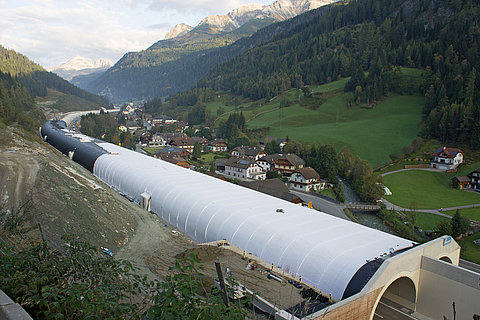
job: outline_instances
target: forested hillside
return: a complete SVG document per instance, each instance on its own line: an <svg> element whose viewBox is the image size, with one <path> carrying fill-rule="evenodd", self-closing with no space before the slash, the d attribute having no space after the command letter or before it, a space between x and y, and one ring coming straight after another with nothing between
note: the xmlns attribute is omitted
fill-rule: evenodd
<svg viewBox="0 0 480 320"><path fill-rule="evenodd" d="M45 118L42 112L36 107L32 96L25 86L9 75L0 71L0 128L7 125L17 122L26 129L32 131L36 129L38 125L44 122Z"/></svg>
<svg viewBox="0 0 480 320"><path fill-rule="evenodd" d="M179 91L189 89L212 68L218 64L227 61L246 50L271 39L279 34L330 10L331 6L326 6L311 11L284 22L273 23L274 19L254 19L234 31L227 33L219 33L205 24L192 30L185 36L173 39L159 41L145 51L128 53L113 67L101 76L95 79L86 87L88 91L103 95L115 101L124 101L133 98L144 98L163 97ZM75 78L76 82L81 78Z"/></svg>
<svg viewBox="0 0 480 320"><path fill-rule="evenodd" d="M256 100L264 98L269 99L292 88L301 88L307 85L320 84L344 77L354 76L344 89L353 93L352 107L356 102L369 103L385 96L392 90L404 95L419 89L426 97L421 134L447 142L461 142L480 149L480 123L479 94L474 88L479 88L478 69L480 71L478 13L480 1L453 0L447 1L410 0L358 0L335 6L323 15L318 16L214 68L196 84L200 87L226 91ZM395 71L396 66L424 69L423 82L416 87L408 76ZM181 100L181 96L189 93L180 93L172 96L173 100Z"/></svg>
<svg viewBox="0 0 480 320"><path fill-rule="evenodd" d="M69 94L92 102L100 106L108 107L108 101L106 98L95 95L77 87L53 73L47 72L44 68L30 60L23 55L12 50L9 50L0 45L0 71L8 74L26 87L33 97L38 96L42 97L47 95L47 88L52 89L65 94Z"/></svg>
<svg viewBox="0 0 480 320"><path fill-rule="evenodd" d="M25 56L12 50L0 46L0 127L17 122L25 128L32 131L45 122L45 117L42 112L34 103L34 97L47 97L47 88L55 90L63 94L57 103L51 107L65 111L71 111L69 106L62 106L69 101L77 101L77 106L92 108L108 107L109 103L106 98L97 96L84 90L78 88L56 75L45 70L39 65L30 60Z"/></svg>

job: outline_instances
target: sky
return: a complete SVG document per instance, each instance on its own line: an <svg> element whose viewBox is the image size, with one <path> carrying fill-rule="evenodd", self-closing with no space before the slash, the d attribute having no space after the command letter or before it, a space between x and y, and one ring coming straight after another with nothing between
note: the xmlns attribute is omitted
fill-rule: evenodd
<svg viewBox="0 0 480 320"><path fill-rule="evenodd" d="M64 0L0 0L0 45L18 52L46 68L61 65L77 55L90 59L109 59L115 63L127 52L144 50L154 43L164 38L166 33L182 22L193 27L208 15L223 15L247 2L270 4L275 0L109 0L88 0L84 1Z"/></svg>

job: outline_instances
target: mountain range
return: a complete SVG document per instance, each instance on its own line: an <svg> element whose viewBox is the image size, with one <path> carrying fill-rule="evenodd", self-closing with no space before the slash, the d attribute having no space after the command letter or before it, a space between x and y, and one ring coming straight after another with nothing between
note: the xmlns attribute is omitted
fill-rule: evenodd
<svg viewBox="0 0 480 320"><path fill-rule="evenodd" d="M63 64L59 66L55 67L46 68L47 71L52 72L65 79L69 81L74 77L80 75L88 75L88 74L106 71L107 69L114 65L114 63L108 59L98 59L92 60L76 55L70 60Z"/></svg>
<svg viewBox="0 0 480 320"><path fill-rule="evenodd" d="M269 39L276 34L285 31L285 27L280 27L279 30L270 32L268 37L257 37L254 44L231 50L227 49L229 45L240 39L249 37L259 30L276 22L287 20L313 9L338 1L339 0L279 0L270 5L246 4L241 6L224 15L207 16L194 28L185 24L179 24L166 35L165 39L158 41L144 51L127 53L111 68L101 74L73 77L72 82L90 92L104 96L115 102L120 102L134 98L142 99L167 96L175 92L189 88L209 70L217 64L230 59L242 51ZM205 61L204 57L217 54L216 58Z"/></svg>
<svg viewBox="0 0 480 320"><path fill-rule="evenodd" d="M225 15L214 15L208 16L201 21L198 26L207 24L221 32L229 32L239 28L246 23L254 19L259 19L272 18L277 21L283 21L294 17L307 11L338 1L338 0L278 0L269 5L265 5L252 3L247 3L234 9ZM168 33L165 39L168 39L183 35L194 28L184 24L179 24L172 31Z"/></svg>

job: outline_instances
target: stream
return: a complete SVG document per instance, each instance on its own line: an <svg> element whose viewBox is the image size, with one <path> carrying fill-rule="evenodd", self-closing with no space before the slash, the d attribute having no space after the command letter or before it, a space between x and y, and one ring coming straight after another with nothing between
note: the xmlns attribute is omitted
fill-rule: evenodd
<svg viewBox="0 0 480 320"><path fill-rule="evenodd" d="M392 228L384 223L382 219L378 217L375 213L370 211L366 211L352 210L352 213L362 225L395 235L398 235ZM354 191L352 187L348 182L343 179L339 178L340 183L343 185L346 202L360 202L362 201L359 197Z"/></svg>

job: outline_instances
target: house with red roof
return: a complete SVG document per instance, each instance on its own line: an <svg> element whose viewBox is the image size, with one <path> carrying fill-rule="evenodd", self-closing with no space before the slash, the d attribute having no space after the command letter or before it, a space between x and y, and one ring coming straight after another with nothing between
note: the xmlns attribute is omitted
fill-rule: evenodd
<svg viewBox="0 0 480 320"><path fill-rule="evenodd" d="M442 170L453 170L457 168L464 160L464 153L460 149L454 148L448 148L444 147L436 150L433 154L434 159L431 163L431 167Z"/></svg>

